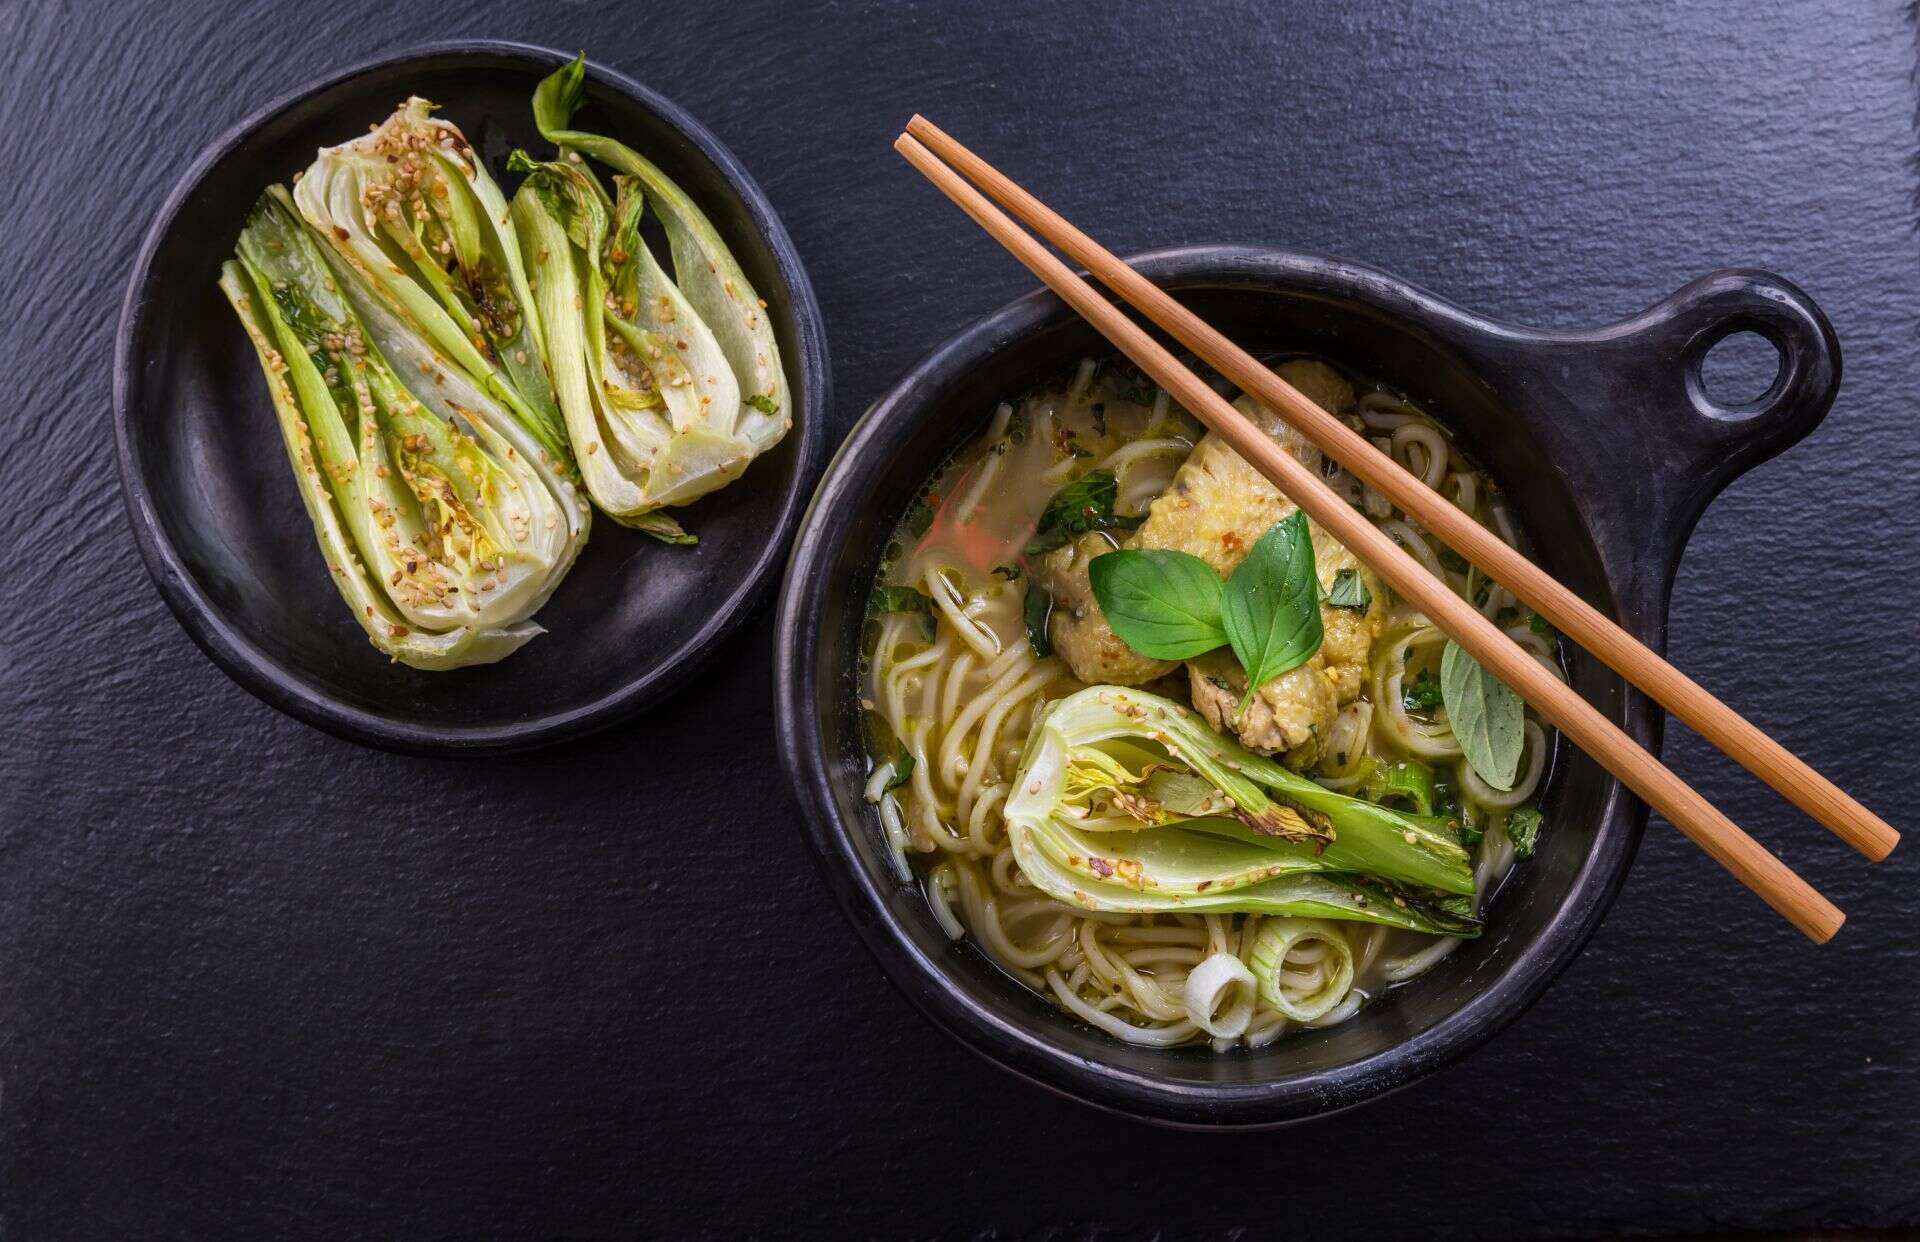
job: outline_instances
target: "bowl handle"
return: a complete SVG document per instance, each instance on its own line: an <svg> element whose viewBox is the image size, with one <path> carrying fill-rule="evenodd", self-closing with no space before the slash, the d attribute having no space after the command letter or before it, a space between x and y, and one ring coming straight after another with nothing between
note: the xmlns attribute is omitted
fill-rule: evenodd
<svg viewBox="0 0 1920 1242"><path fill-rule="evenodd" d="M1755 268L1720 270L1698 278L1635 317L1594 334L1594 343L1606 345L1616 364L1612 406L1617 411L1638 409L1653 419L1641 429L1652 438L1654 467L1674 483L1672 511L1655 515L1682 542L1713 495L1746 470L1806 437L1828 412L1838 388L1841 367L1839 342L1827 317L1804 291L1782 277ZM1701 374L1705 356L1727 336L1750 330L1774 346L1780 363L1775 378L1764 394L1743 403L1725 403L1709 395Z"/></svg>
<svg viewBox="0 0 1920 1242"><path fill-rule="evenodd" d="M1667 599L1684 544L1707 504L1735 477L1805 437L1829 411L1840 381L1839 343L1827 318L1807 294L1782 277L1755 269L1728 269L1704 275L1637 315L1595 331L1517 335L1504 361L1518 385L1516 399L1539 409L1542 444L1583 498L1622 607L1656 640L1663 634ZM1709 396L1700 373L1704 357L1718 342L1739 331L1752 331L1775 346L1780 366L1767 392L1750 401L1731 405Z"/></svg>

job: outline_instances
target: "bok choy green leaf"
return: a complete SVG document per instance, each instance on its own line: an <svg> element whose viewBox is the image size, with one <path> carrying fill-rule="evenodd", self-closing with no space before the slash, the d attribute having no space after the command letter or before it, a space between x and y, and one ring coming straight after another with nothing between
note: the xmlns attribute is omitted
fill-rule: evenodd
<svg viewBox="0 0 1920 1242"><path fill-rule="evenodd" d="M1031 731L1005 810L1015 855L1027 877L1055 898L1080 908L1113 912L1247 912L1348 919L1445 934L1477 935L1478 923L1469 913L1474 884L1470 858L1445 820L1413 815L1341 795L1213 733L1195 713L1159 696L1122 687L1096 686L1077 692L1049 708Z"/></svg>
<svg viewBox="0 0 1920 1242"><path fill-rule="evenodd" d="M334 582L374 646L398 662L420 669L444 669L499 660L542 631L530 618L558 585L586 540L590 510L526 425L435 346L375 303L363 319L357 268L335 259L304 223L285 189L273 187L252 212L219 282L259 355L301 497Z"/></svg>

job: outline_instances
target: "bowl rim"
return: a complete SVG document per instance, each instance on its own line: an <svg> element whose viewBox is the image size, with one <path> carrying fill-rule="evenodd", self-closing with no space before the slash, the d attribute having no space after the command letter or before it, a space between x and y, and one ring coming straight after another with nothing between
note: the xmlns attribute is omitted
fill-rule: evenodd
<svg viewBox="0 0 1920 1242"><path fill-rule="evenodd" d="M602 731L660 703L687 682L767 601L825 456L824 425L831 406L831 369L823 312L798 252L764 191L730 150L688 111L641 83L589 58L588 78L656 115L711 163L741 201L751 226L769 248L775 274L792 299L796 332L787 381L797 381L801 401L787 438L795 444L794 473L776 520L748 569L672 656L581 706L483 725L424 725L393 720L325 693L266 653L223 618L163 528L132 431L132 400L142 380L133 347L152 302L144 297L154 258L177 225L185 203L215 166L244 148L259 129L310 99L365 75L426 59L468 58L518 61L530 68L557 68L574 58L556 49L513 40L461 39L425 43L353 64L285 92L228 127L206 145L173 184L143 237L123 297L115 334L113 388L115 457L124 501L142 562L168 608L200 650L238 685L274 708L337 737L391 751L422 755L488 756L517 753Z"/></svg>
<svg viewBox="0 0 1920 1242"><path fill-rule="evenodd" d="M1110 1113L1187 1130L1268 1129L1334 1115L1409 1086L1485 1043L1533 1004L1589 942L1624 882L1647 823L1647 811L1610 775L1594 844L1548 922L1489 987L1415 1036L1355 1062L1281 1079L1252 1082L1172 1081L1067 1052L1033 1030L1000 1019L968 998L939 961L920 950L891 907L893 885L864 865L852 841L869 826L841 821L817 703L817 653L829 568L840 548L831 515L865 500L857 464L917 430L922 411L934 408L916 394L952 385L1004 347L1073 317L1073 311L1044 287L1010 301L941 341L867 409L829 462L796 537L776 618L776 733L783 763L803 812L802 829L829 890L886 975L930 1020L972 1052L1040 1087ZM1368 305L1413 331L1442 321L1499 339L1537 335L1488 320L1368 264L1266 246L1190 245L1127 256L1125 261L1158 284L1178 289L1258 282L1277 290L1290 284ZM1644 695L1627 685L1622 705L1624 727L1642 746L1657 747L1662 717Z"/></svg>

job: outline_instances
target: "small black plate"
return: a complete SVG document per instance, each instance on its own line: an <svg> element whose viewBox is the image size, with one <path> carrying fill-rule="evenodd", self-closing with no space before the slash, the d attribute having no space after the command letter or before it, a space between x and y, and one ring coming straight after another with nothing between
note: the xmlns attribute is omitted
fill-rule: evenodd
<svg viewBox="0 0 1920 1242"><path fill-rule="evenodd" d="M731 486L678 513L700 544L669 548L596 514L586 551L537 620L550 631L498 664L430 674L391 663L371 646L332 586L300 504L258 364L215 279L261 191L307 166L318 147L346 140L383 118L410 93L431 99L465 132L498 180L511 149L544 150L529 108L534 85L570 58L550 49L500 42L439 44L352 69L275 102L218 138L179 181L145 239L122 310L114 375L117 454L129 513L149 572L182 625L212 660L257 697L304 721L351 740L410 753L493 754L523 750L601 729L663 699L765 599L819 468L830 377L823 322L811 287L787 234L757 184L709 132L674 104L625 77L591 65L581 126L625 141L664 168L708 213L767 304L794 396L794 429Z"/></svg>

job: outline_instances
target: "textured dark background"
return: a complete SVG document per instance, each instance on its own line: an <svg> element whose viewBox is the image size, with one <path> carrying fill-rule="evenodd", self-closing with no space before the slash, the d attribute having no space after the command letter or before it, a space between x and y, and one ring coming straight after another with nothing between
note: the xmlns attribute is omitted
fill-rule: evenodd
<svg viewBox="0 0 1920 1242"><path fill-rule="evenodd" d="M1815 950L1657 822L1619 905L1584 957L1527 1017L1472 1058L1386 1103L1304 1129L1250 1138L1173 1134L1090 1114L982 1065L932 1030L883 982L814 878L771 749L769 621L754 624L699 688L613 735L518 761L473 765L394 758L330 739L276 714L231 685L183 636L145 579L124 520L108 440L110 339L133 251L159 197L196 150L268 96L411 40L484 35L579 47L667 93L707 122L761 179L809 265L830 325L841 431L896 374L952 330L1030 283L887 149L905 116L923 109L1120 250L1204 240L1286 244L1367 259L1483 311L1551 327L1617 318L1715 265L1762 264L1801 282L1828 310L1846 347L1846 386L1828 423L1807 443L1733 487L1699 527L1672 606L1676 661L1909 829L1920 661L1915 394L1914 22L1895 0L1513 7L1458 0L1356 10L1324 3L982 8L961 5L366 2L257 6L0 1L0 375L0 1151L0 1232L16 1238L854 1233L992 1237L1179 1236L1248 1225L1312 1237L1507 1236L1920 1225L1919 843L1871 869L1684 732L1670 735L1669 759L1853 915L1837 942Z"/></svg>

